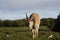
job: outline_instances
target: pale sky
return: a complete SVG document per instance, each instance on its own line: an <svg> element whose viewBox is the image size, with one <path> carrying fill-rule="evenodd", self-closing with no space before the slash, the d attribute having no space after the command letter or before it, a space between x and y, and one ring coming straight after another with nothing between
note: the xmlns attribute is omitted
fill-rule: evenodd
<svg viewBox="0 0 60 40"><path fill-rule="evenodd" d="M39 14L41 18L57 18L57 16L60 12L60 0L0 0L0 19L5 20L6 19L13 20L26 18L25 17L26 12L28 15L28 16L33 13L35 12Z"/></svg>

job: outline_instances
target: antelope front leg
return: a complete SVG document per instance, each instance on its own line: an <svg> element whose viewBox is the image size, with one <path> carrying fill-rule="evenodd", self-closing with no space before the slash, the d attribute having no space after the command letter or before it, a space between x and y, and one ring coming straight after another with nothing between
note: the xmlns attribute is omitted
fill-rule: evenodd
<svg viewBox="0 0 60 40"><path fill-rule="evenodd" d="M35 29L32 29L33 40L36 36L36 34Z"/></svg>
<svg viewBox="0 0 60 40"><path fill-rule="evenodd" d="M38 39L38 29L36 32L36 36Z"/></svg>
<svg viewBox="0 0 60 40"><path fill-rule="evenodd" d="M38 39L38 33L39 27L36 27L36 36Z"/></svg>

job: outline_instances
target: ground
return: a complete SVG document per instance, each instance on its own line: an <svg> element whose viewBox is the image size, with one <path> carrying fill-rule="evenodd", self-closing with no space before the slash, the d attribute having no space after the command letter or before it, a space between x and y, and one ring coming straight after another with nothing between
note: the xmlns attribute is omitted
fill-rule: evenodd
<svg viewBox="0 0 60 40"><path fill-rule="evenodd" d="M60 40L60 33L55 32L51 31L45 26L41 26L39 30L39 34L38 38L33 39L32 36L31 30L27 27L0 27L0 40ZM52 38L49 39L48 37L51 35L53 35Z"/></svg>

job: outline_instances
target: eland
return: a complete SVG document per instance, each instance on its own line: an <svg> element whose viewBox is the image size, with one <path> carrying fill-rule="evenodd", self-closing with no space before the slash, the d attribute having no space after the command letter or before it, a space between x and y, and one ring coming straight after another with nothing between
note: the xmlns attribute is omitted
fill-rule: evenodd
<svg viewBox="0 0 60 40"><path fill-rule="evenodd" d="M39 14L35 13L33 13L28 17L26 13L26 22L31 30L32 30L32 33L33 39L37 37L38 37L38 32L40 23L40 19Z"/></svg>

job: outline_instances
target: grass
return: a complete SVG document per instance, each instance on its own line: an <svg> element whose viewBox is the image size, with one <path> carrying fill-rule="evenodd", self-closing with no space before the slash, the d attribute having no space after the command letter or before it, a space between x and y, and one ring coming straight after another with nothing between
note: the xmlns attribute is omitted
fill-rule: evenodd
<svg viewBox="0 0 60 40"><path fill-rule="evenodd" d="M45 26L41 26L39 32L39 37L34 39L32 39L32 34L29 28L27 27L0 27L0 40L60 40L60 33L49 31L49 29ZM52 34L54 36L50 39L48 38L50 34L51 35Z"/></svg>

